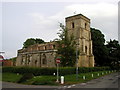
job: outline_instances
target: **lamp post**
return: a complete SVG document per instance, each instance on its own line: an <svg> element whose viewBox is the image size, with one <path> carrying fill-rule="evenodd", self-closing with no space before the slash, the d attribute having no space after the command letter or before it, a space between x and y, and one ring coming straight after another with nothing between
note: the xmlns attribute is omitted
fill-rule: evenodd
<svg viewBox="0 0 120 90"><path fill-rule="evenodd" d="M56 58L57 68L57 78L56 82L59 82L59 69L60 57L58 57Z"/></svg>
<svg viewBox="0 0 120 90"><path fill-rule="evenodd" d="M58 66L58 62L57 65L57 78L56 82L59 82L59 77Z"/></svg>

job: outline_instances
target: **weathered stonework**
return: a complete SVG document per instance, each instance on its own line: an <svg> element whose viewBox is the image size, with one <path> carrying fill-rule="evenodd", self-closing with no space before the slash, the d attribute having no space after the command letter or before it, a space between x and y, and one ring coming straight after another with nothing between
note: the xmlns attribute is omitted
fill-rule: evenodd
<svg viewBox="0 0 120 90"><path fill-rule="evenodd" d="M94 67L94 59L92 47L91 33L90 30L90 19L89 19L81 14L79 14L74 16L68 17L66 19L66 25L69 35L69 36L73 35L75 39L76 43L76 50L78 49L80 51L78 61L78 66L81 67Z"/></svg>
<svg viewBox="0 0 120 90"><path fill-rule="evenodd" d="M25 66L40 67L56 67L55 61L56 53L57 49L56 51L56 43L54 42L48 42L50 43L41 44L31 45L30 47L19 50L18 49L18 54L16 62L16 66Z"/></svg>
<svg viewBox="0 0 120 90"><path fill-rule="evenodd" d="M92 44L90 28L90 19L89 19L81 14L77 14L79 15L71 16L66 18L66 25L68 32L69 36L73 34L73 35L75 38L76 44L77 42L76 49L77 50L79 50L80 51L78 59L78 63L77 63L79 67L94 67L94 58L92 50ZM18 54L16 64L16 66L24 66L41 67L56 67L55 56L56 58L57 44L54 42L48 42L50 43L40 44L33 45L25 49L18 50Z"/></svg>

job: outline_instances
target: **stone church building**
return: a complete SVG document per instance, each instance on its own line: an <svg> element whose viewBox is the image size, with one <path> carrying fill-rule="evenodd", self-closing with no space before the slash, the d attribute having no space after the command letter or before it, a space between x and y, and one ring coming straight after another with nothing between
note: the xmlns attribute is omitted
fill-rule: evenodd
<svg viewBox="0 0 120 90"><path fill-rule="evenodd" d="M81 14L76 15L72 16L66 18L65 21L66 19L66 25L68 32L69 37L71 34L74 35L76 43L76 49L80 51L80 53L78 59L77 65L80 67L94 67L94 59L92 47L91 33L90 30L90 19ZM18 53L16 62L16 66L24 66L41 67L56 67L56 60L55 60L57 56L57 48L58 46L56 42L47 42L49 43L39 44L32 45L27 48L25 48L18 50Z"/></svg>

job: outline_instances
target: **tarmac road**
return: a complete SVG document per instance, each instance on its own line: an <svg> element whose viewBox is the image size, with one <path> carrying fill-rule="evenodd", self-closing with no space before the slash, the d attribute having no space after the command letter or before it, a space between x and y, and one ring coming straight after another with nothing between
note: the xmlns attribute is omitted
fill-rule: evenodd
<svg viewBox="0 0 120 90"><path fill-rule="evenodd" d="M97 79L92 80L86 83L82 83L73 85L65 86L50 86L36 85L25 85L13 83L7 82L2 82L2 88L35 88L33 90L36 88L49 88L53 88L53 90L66 90L71 89L72 90L77 89L78 90L80 88L90 88L88 89L93 88L119 88L119 90L120 90L120 72L118 73L119 72L115 73L112 73L108 75L101 77ZM41 90L43 89L39 89Z"/></svg>
<svg viewBox="0 0 120 90"><path fill-rule="evenodd" d="M86 83L84 83L81 85L82 84L78 84L74 87L77 88L116 88L120 87L120 73L113 73L111 74L106 76L96 79L90 81Z"/></svg>

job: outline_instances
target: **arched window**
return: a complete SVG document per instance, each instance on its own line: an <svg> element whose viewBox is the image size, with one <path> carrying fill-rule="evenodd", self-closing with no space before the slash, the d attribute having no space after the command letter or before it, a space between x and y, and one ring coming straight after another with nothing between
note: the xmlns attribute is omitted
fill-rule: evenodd
<svg viewBox="0 0 120 90"><path fill-rule="evenodd" d="M43 64L47 64L46 55L44 53L43 56L42 62Z"/></svg>
<svg viewBox="0 0 120 90"><path fill-rule="evenodd" d="M30 63L30 59L28 59L28 66Z"/></svg>
<svg viewBox="0 0 120 90"><path fill-rule="evenodd" d="M74 22L72 22L72 28L75 28Z"/></svg>
<svg viewBox="0 0 120 90"><path fill-rule="evenodd" d="M47 49L45 45L44 49L46 50Z"/></svg>
<svg viewBox="0 0 120 90"><path fill-rule="evenodd" d="M53 45L53 49L55 49L55 47L57 46Z"/></svg>
<svg viewBox="0 0 120 90"><path fill-rule="evenodd" d="M85 30L87 27L87 23L85 23Z"/></svg>
<svg viewBox="0 0 120 90"><path fill-rule="evenodd" d="M27 62L28 66L30 62L30 56L28 54L27 59L28 60Z"/></svg>
<svg viewBox="0 0 120 90"><path fill-rule="evenodd" d="M35 60L35 66L37 64L37 60Z"/></svg>
<svg viewBox="0 0 120 90"><path fill-rule="evenodd" d="M23 63L23 56L21 60L21 66Z"/></svg>
<svg viewBox="0 0 120 90"><path fill-rule="evenodd" d="M85 46L85 52L87 55L87 46Z"/></svg>

